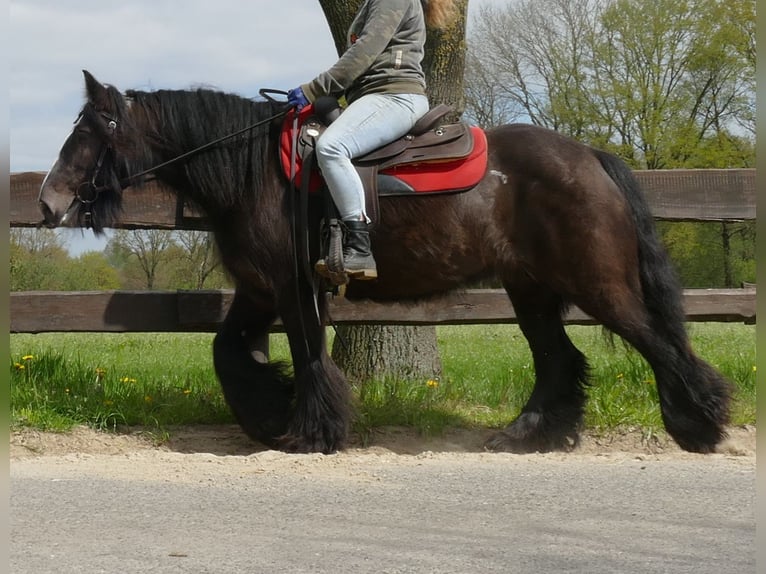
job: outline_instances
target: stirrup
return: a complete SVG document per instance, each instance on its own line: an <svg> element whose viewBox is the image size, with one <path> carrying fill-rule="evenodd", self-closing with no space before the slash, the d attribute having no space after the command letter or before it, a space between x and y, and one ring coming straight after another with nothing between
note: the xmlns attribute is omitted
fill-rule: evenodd
<svg viewBox="0 0 766 574"><path fill-rule="evenodd" d="M358 254L352 252L348 257L344 258L343 267L346 274L352 278L360 280L372 280L378 277L375 260L371 254L366 255ZM358 267L353 266L355 258ZM351 267L347 264L351 261Z"/></svg>
<svg viewBox="0 0 766 574"><path fill-rule="evenodd" d="M328 280L329 284L335 287L345 285L350 281L350 277L346 272L342 271L339 272L333 271L328 267L326 260L323 258L317 261L314 267L315 272L320 276Z"/></svg>
<svg viewBox="0 0 766 574"><path fill-rule="evenodd" d="M334 286L344 285L349 282L349 278L343 269L343 258L342 229L339 220L331 219L327 226L327 252L325 256L317 261L314 267L316 273L325 278Z"/></svg>

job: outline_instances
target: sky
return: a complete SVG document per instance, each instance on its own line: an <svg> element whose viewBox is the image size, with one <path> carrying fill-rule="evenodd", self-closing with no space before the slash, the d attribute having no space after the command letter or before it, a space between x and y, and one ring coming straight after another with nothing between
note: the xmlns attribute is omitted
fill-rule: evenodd
<svg viewBox="0 0 766 574"><path fill-rule="evenodd" d="M82 70L90 71L98 80L124 90L182 89L201 86L255 98L260 88L289 89L312 79L338 59L329 29L317 0L103 0L11 0L7 42L9 53L9 100L10 172L49 170L83 103L84 84ZM90 231L68 231L69 251L74 255L86 250L103 248L104 241L97 241ZM509 0L470 0L470 13L487 4L504 4Z"/></svg>

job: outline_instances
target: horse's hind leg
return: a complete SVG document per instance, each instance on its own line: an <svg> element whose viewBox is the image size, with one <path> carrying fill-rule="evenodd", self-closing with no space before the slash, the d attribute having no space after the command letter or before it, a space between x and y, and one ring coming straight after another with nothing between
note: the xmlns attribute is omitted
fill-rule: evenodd
<svg viewBox="0 0 766 574"><path fill-rule="evenodd" d="M610 298L603 292L601 300L592 305L586 300L578 303L578 305L632 345L647 361L654 371L663 421L668 432L682 448L689 451L705 453L714 451L716 446L726 435L725 428L729 421L729 408L731 385L723 376L693 353L684 327L682 314L668 312L663 314L652 312L638 294L625 289L614 290Z"/></svg>
<svg viewBox="0 0 766 574"><path fill-rule="evenodd" d="M587 289L583 284L572 293L572 302L633 345L644 356L654 371L665 428L683 449L698 452L711 452L726 434L725 428L728 423L731 386L725 378L693 353L686 330L681 286L671 262L655 231L653 220L635 179L626 165L614 156L596 151L596 156L610 179L593 181L593 190L604 189L603 183L620 190L619 196L629 207L630 221L626 221L624 208L607 211L608 202L602 201L591 204L597 211L581 219L591 222L591 237L603 236L610 240L602 242L599 259L580 260L580 277L589 277L591 285L599 285L599 289ZM601 224L600 234L592 228ZM610 197L602 192L602 198Z"/></svg>
<svg viewBox="0 0 766 574"><path fill-rule="evenodd" d="M279 448L291 452L314 452L331 453L345 446L351 416L350 405L350 390L343 374L328 355L324 328L314 306L313 294L308 285L302 283L297 294L294 285L284 291L280 303L281 316L290 345L295 375L295 397L286 431L279 441ZM326 303L325 298L319 298L319 316L324 315Z"/></svg>
<svg viewBox="0 0 766 574"><path fill-rule="evenodd" d="M253 352L251 345L253 341L266 337L276 316L273 303L266 298L261 299L237 293L214 340L213 346L214 364L226 401L239 424L249 437L270 446L274 446L276 438L286 431L293 390L293 385L282 364L268 364L268 358L261 353Z"/></svg>
<svg viewBox="0 0 766 574"><path fill-rule="evenodd" d="M585 357L572 343L565 331L562 320L562 303L558 296L546 290L543 286L534 284L521 285L506 283L506 289L514 306L520 327L528 342L533 356L536 380L532 393L519 416L503 430L497 433L487 441L486 447L492 450L522 453L527 452L559 450L569 450L578 444L585 402L588 366Z"/></svg>

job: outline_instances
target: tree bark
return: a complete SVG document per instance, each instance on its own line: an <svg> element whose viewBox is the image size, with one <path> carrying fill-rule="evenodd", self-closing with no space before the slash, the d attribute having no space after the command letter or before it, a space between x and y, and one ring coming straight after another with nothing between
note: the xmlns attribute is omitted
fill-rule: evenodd
<svg viewBox="0 0 766 574"><path fill-rule="evenodd" d="M432 106L439 103L444 103L454 107L455 112L451 117L451 121L456 121L462 114L465 108L465 94L463 83L467 49L466 40L466 29L468 0L456 0L458 18L447 28L443 30L428 30L423 65L426 77L427 91Z"/></svg>
<svg viewBox="0 0 766 574"><path fill-rule="evenodd" d="M401 379L429 379L437 377L441 374L441 363L435 335L435 328L430 326L339 325L333 345L332 357L349 379L358 382L389 377Z"/></svg>
<svg viewBox="0 0 766 574"><path fill-rule="evenodd" d="M441 375L441 364L434 326L339 325L337 329L332 351L332 358L348 378L360 382L374 378L432 378ZM465 31L468 0L457 0L460 17L445 31L429 31L425 49L424 70L431 104L446 103L454 107L453 122L464 110L464 100L462 79L465 62ZM319 0L332 34L339 55L345 50L347 30L363 0Z"/></svg>

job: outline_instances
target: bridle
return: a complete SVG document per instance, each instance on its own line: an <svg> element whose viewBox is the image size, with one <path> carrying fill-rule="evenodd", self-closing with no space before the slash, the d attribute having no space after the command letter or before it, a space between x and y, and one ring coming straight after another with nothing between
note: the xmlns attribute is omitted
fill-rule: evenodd
<svg viewBox="0 0 766 574"><path fill-rule="evenodd" d="M113 153L113 148L110 142L103 142L91 178L79 184L75 193L75 200L86 207L85 217L87 226L90 227L90 223L91 213L90 206L96 202L102 192L109 188L105 185L97 185L107 154ZM110 137L113 135L117 127L117 123L115 119L106 114L101 111L101 115L107 120L107 130ZM87 189L87 195L82 192Z"/></svg>
<svg viewBox="0 0 766 574"><path fill-rule="evenodd" d="M108 185L98 185L99 178L101 174L107 154L113 154L113 147L109 141L104 141L101 146L96 163L89 180L82 181L77 187L75 191L74 197L69 207L61 219L60 223L64 222L78 209L83 205L85 209L84 215L86 228L91 228L92 211L91 207L98 199L101 193L109 189ZM109 138L114 135L118 125L116 119L104 112L98 112L107 122L106 128ZM76 119L74 123L76 125L80 122L83 116L83 112L81 112Z"/></svg>

